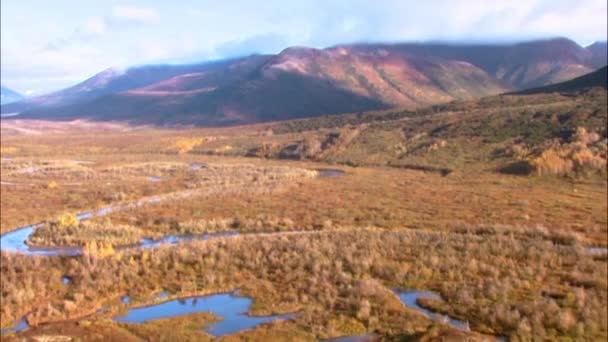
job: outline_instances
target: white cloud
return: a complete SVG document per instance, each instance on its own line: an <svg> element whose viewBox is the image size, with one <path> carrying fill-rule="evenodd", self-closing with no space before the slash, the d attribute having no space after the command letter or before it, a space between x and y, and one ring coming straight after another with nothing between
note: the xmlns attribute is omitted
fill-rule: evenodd
<svg viewBox="0 0 608 342"><path fill-rule="evenodd" d="M143 40L139 45L138 49L140 52L139 57L143 60L155 60L164 59L170 57L170 49L163 41L155 40Z"/></svg>
<svg viewBox="0 0 608 342"><path fill-rule="evenodd" d="M160 15L155 9L151 8L140 7L130 6L114 6L113 9L113 16L116 18L149 24L156 23L160 22Z"/></svg>
<svg viewBox="0 0 608 342"><path fill-rule="evenodd" d="M524 4L519 1L497 0L443 0L421 1L387 0L313 0L299 1L267 0L259 2L239 1L185 0L179 7L167 1L153 0L140 1L136 7L133 0L125 5L109 5L106 0L91 1L91 6L73 6L72 0L55 0L53 8L33 8L24 1L2 1L1 57L0 62L2 81L19 90L33 89L38 93L69 86L110 66L126 66L164 62L195 62L213 58L225 58L257 52L277 52L288 46L303 45L320 48L342 43L373 41L393 42L438 40L469 41L514 41L566 35L583 45L596 40L606 40L607 24L607 0L529 0Z"/></svg>
<svg viewBox="0 0 608 342"><path fill-rule="evenodd" d="M86 33L93 34L102 34L106 32L107 26L103 18L98 17L94 17L87 20L84 26L84 30Z"/></svg>

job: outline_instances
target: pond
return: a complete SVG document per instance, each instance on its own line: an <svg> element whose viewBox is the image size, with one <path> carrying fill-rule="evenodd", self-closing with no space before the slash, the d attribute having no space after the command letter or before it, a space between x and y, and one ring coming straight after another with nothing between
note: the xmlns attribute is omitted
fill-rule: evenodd
<svg viewBox="0 0 608 342"><path fill-rule="evenodd" d="M16 323L13 327L2 329L0 330L0 334L2 335L10 333L17 332L21 331L29 327L29 326L25 318L23 318L20 322Z"/></svg>
<svg viewBox="0 0 608 342"><path fill-rule="evenodd" d="M123 316L115 317L113 321L128 323L142 323L153 320L203 312L210 312L222 320L211 324L204 330L215 336L221 336L238 332L256 327L259 325L277 320L285 320L295 317L295 313L281 315L261 316L249 316L247 313L252 302L251 298L245 297L239 297L234 294L220 294L179 299L169 301L158 304L130 309L127 314Z"/></svg>
<svg viewBox="0 0 608 342"><path fill-rule="evenodd" d="M206 168L208 164L204 163L193 162L189 164L190 168L190 169L195 170L201 169L202 168Z"/></svg>
<svg viewBox="0 0 608 342"><path fill-rule="evenodd" d="M333 177L337 177L345 175L345 171L337 169L315 169L315 171L317 171L319 177L329 178Z"/></svg>
<svg viewBox="0 0 608 342"><path fill-rule="evenodd" d="M603 255L608 254L608 248L606 247L586 247L585 249L588 254L593 255Z"/></svg>

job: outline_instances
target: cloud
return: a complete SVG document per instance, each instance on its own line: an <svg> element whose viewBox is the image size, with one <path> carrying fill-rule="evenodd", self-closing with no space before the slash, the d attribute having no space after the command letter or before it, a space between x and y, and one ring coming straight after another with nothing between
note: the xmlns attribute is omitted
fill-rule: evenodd
<svg viewBox="0 0 608 342"><path fill-rule="evenodd" d="M63 37L57 38L51 41L42 48L41 51L57 51L76 45L94 41L95 39L109 32L109 27L107 20L101 17L92 17L88 19L81 25L77 27L69 34Z"/></svg>
<svg viewBox="0 0 608 342"><path fill-rule="evenodd" d="M258 2L239 0L220 2L209 0L183 0L178 7L168 1L152 0L141 1L134 7L135 0L89 1L86 6L74 6L72 0L54 0L54 6L46 8L33 7L27 0L19 1L2 1L1 60L2 82L21 90L32 89L44 92L68 86L111 66L127 66L158 63L188 63L260 53L276 53L289 46L300 45L321 48L343 43L425 41L433 40L456 41L517 41L548 37L565 36L585 46L595 40L607 40L607 0L529 0L525 3L505 0L443 0L421 1L387 0L303 0L296 1L268 0Z"/></svg>
<svg viewBox="0 0 608 342"><path fill-rule="evenodd" d="M143 60L161 60L170 57L171 52L171 48L161 41L153 40L145 40L138 44L139 57Z"/></svg>
<svg viewBox="0 0 608 342"><path fill-rule="evenodd" d="M117 6L113 8L112 15L90 17L82 24L78 26L68 35L53 40L46 45L42 50L57 50L78 44L92 43L102 35L120 32L123 33L127 30L139 27L142 25L154 24L159 23L160 17L155 9L148 8L144 8L124 6Z"/></svg>
<svg viewBox="0 0 608 342"><path fill-rule="evenodd" d="M231 57L248 55L256 53L275 53L280 51L288 45L288 38L282 35L273 33L266 33L264 34L256 35L241 39L229 41L218 45L214 50L214 54L220 57Z"/></svg>
<svg viewBox="0 0 608 342"><path fill-rule="evenodd" d="M106 32L107 28L107 26L104 19L99 17L93 17L86 21L86 22L84 26L84 30L86 33L93 34L102 34Z"/></svg>
<svg viewBox="0 0 608 342"><path fill-rule="evenodd" d="M160 22L160 16L158 12L153 8L149 8L130 6L115 6L112 11L115 18L142 23L149 24L155 24Z"/></svg>

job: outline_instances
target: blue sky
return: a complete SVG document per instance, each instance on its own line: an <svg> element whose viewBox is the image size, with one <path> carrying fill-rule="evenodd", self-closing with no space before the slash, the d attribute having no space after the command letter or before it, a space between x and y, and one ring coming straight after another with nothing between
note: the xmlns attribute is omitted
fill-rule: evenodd
<svg viewBox="0 0 608 342"><path fill-rule="evenodd" d="M227 1L183 0L178 1L108 0L1 0L1 83L23 93L39 94L72 85L108 67L125 67L144 64L196 62L256 53L276 53L289 46L301 45L321 48L341 43L368 41L382 42L439 40L448 41L511 41L560 36L568 37L583 45L599 40L606 40L607 24L607 0L525 0L510 1L482 0L425 0L419 1L397 0L305 0Z"/></svg>

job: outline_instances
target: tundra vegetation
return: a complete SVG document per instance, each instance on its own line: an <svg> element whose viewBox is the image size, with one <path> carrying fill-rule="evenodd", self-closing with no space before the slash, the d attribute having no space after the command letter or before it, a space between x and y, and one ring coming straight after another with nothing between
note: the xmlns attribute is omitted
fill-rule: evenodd
<svg viewBox="0 0 608 342"><path fill-rule="evenodd" d="M606 148L606 90L592 90L577 94L505 95L441 105L415 111L398 110L340 115L239 127L163 129L118 126L113 129L52 122L2 121L0 230L5 233L25 224L44 222L28 239L30 246L81 246L84 252L81 256L33 256L3 251L0 257L0 315L3 329L25 317L30 327L22 332L3 335L3 341L24 339L161 340L212 340L203 327L221 318L205 313L163 319L138 325L111 321L131 307L177 298L234 291L253 299L250 315L297 313L296 317L220 338L224 340L270 340L303 341L372 333L385 340L487 339L502 335L510 340L605 340L608 336L608 254L589 252L588 247L608 247ZM442 300L424 299L419 304L434 311L469 323L470 331L458 331L404 306L393 291L401 289L431 290L440 294ZM150 249L120 248L148 238L222 232L239 233ZM76 214L108 207L119 209L78 222ZM344 169L345 176L323 178L314 169ZM119 299L127 294L132 301L128 305ZM168 298L156 298L156 294L167 291Z"/></svg>

